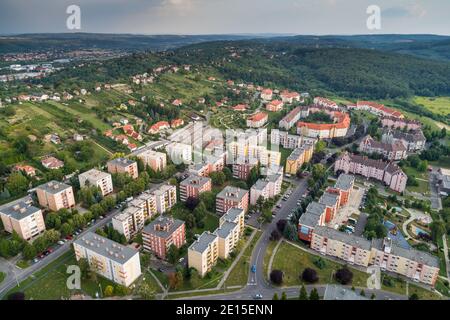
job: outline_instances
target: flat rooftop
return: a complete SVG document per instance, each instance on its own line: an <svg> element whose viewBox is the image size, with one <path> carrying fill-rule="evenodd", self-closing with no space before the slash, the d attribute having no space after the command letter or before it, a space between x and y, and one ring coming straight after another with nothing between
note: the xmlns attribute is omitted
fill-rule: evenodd
<svg viewBox="0 0 450 320"><path fill-rule="evenodd" d="M108 258L112 260L121 264L125 263L137 254L138 254L138 250L135 250L129 247L125 246L92 232L88 232L88 233L77 239L74 243L92 251L100 255Z"/></svg>
<svg viewBox="0 0 450 320"><path fill-rule="evenodd" d="M39 211L39 208L33 206L33 201L31 197L27 196L27 197L22 198L10 203L0 206L0 212L16 220L20 220L25 218Z"/></svg>
<svg viewBox="0 0 450 320"><path fill-rule="evenodd" d="M95 181L111 177L111 174L95 169L91 169L91 170L85 172L79 175L80 177L84 177L89 180L95 180Z"/></svg>
<svg viewBox="0 0 450 320"><path fill-rule="evenodd" d="M56 194L61 192L67 189L72 188L71 186L57 181L53 180L37 187L37 189L40 189L48 193L52 194Z"/></svg>
<svg viewBox="0 0 450 320"><path fill-rule="evenodd" d="M336 184L335 182L335 187L340 189L343 190L347 190L351 188L355 180L355 178L353 175L345 174L341 174L338 178Z"/></svg>
<svg viewBox="0 0 450 320"><path fill-rule="evenodd" d="M217 235L213 234L213 233L205 231L201 235L195 242L193 242L189 248L190 249L197 252L202 253L206 251L211 243L212 243L217 239Z"/></svg>
<svg viewBox="0 0 450 320"><path fill-rule="evenodd" d="M143 229L143 233L151 234L156 236L160 238L164 238L165 239L171 236L173 232L174 232L184 224L184 221L176 219L170 217L160 216L148 225Z"/></svg>
<svg viewBox="0 0 450 320"><path fill-rule="evenodd" d="M242 199L248 192L248 190L246 190L230 186L226 186L217 196L217 198L221 198L234 201Z"/></svg>
<svg viewBox="0 0 450 320"><path fill-rule="evenodd" d="M228 237L231 233L237 227L237 223L226 221L218 228L214 231L214 235L215 234L220 238L224 239Z"/></svg>
<svg viewBox="0 0 450 320"><path fill-rule="evenodd" d="M118 159L114 159L108 162L108 164L110 164L121 167L127 167L136 163L135 161L125 158L116 158Z"/></svg>

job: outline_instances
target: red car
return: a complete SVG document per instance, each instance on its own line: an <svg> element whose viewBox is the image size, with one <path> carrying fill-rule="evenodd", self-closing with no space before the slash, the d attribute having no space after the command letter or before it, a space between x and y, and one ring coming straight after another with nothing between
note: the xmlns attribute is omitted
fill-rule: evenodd
<svg viewBox="0 0 450 320"><path fill-rule="evenodd" d="M70 240L74 239L73 238L71 235L67 235L65 238L65 239Z"/></svg>

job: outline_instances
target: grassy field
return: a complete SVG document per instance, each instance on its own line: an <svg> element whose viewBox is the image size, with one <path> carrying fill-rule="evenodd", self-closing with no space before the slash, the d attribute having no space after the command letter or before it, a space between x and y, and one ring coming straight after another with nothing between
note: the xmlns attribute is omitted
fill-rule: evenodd
<svg viewBox="0 0 450 320"><path fill-rule="evenodd" d="M314 261L319 257L296 247L289 243L283 242L280 246L274 258L272 270L277 269L283 271L284 275L283 282L283 286L295 286L304 284L300 279L300 275L305 268L312 268L316 270L319 278L319 283L323 284L330 283L336 283L333 276L335 271L343 267L343 265L322 257L326 262L325 268L321 269L315 266ZM349 268L353 273L353 278L352 285L356 287L366 287L367 284L368 274L349 267Z"/></svg>
<svg viewBox="0 0 450 320"><path fill-rule="evenodd" d="M276 246L278 242L276 241L271 241L268 246L264 256L263 262L263 266L264 274L267 275L270 259Z"/></svg>
<svg viewBox="0 0 450 320"><path fill-rule="evenodd" d="M416 104L424 106L427 109L436 114L446 116L450 114L450 97L442 97L432 98L424 97L420 97L416 96L413 100Z"/></svg>
<svg viewBox="0 0 450 320"><path fill-rule="evenodd" d="M407 285L406 281L400 278L393 277L386 274L382 273L381 277L381 281L382 285L381 289L387 291L395 293L402 295L406 295L407 291ZM408 292L409 296L415 293L418 295L420 300L433 300L440 299L440 296L433 292L425 289L419 286L409 283L408 286ZM385 282L386 278L390 279L389 284Z"/></svg>
<svg viewBox="0 0 450 320"><path fill-rule="evenodd" d="M262 235L262 231L255 231L257 232L239 260L236 264L233 269L230 273L229 276L225 282L225 286L228 287L233 286L244 285L247 283L250 266L250 260L252 252L257 242Z"/></svg>
<svg viewBox="0 0 450 320"><path fill-rule="evenodd" d="M4 280L6 276L6 274L2 272L0 272L0 282L1 284Z"/></svg>
<svg viewBox="0 0 450 320"><path fill-rule="evenodd" d="M407 186L407 190L411 191L412 192L417 192L423 194L423 193L428 194L429 192L429 176L428 172L420 172L418 171L414 168L406 166L402 168L406 174L410 177L410 176L414 176L415 177L417 182L418 182L418 186ZM427 180L425 181L422 180Z"/></svg>
<svg viewBox="0 0 450 320"><path fill-rule="evenodd" d="M83 293L94 297L97 292L100 291L100 286L103 290L108 285L115 285L110 281L98 275L96 282L90 279L82 280L81 285L81 290L69 290L66 283L68 276L67 272L67 267L71 265L76 265L76 261L73 252L68 252L45 267L31 275L30 277L21 282L19 287L13 288L9 293L20 291L24 292L26 299L41 300L51 300L68 299L73 294Z"/></svg>

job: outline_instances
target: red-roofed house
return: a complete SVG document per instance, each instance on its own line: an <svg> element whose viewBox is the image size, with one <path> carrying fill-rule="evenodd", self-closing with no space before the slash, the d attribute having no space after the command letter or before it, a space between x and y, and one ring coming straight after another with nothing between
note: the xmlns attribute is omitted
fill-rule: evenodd
<svg viewBox="0 0 450 320"><path fill-rule="evenodd" d="M177 128L184 125L184 121L181 119L174 119L176 120L172 120L171 125L172 128Z"/></svg>
<svg viewBox="0 0 450 320"><path fill-rule="evenodd" d="M365 110L377 115L388 116L401 119L405 116L400 112L396 110L386 107L382 104L374 103L376 102L364 101L358 101L356 105L351 107L358 109L356 110Z"/></svg>
<svg viewBox="0 0 450 320"><path fill-rule="evenodd" d="M273 91L270 89L266 89L262 90L261 94L261 98L264 100L268 101L272 100L273 96Z"/></svg>
<svg viewBox="0 0 450 320"><path fill-rule="evenodd" d="M300 100L300 94L296 92L290 92L286 90L280 94L283 103L288 103L290 104L294 102L294 101L299 102Z"/></svg>
<svg viewBox="0 0 450 320"><path fill-rule="evenodd" d="M182 105L182 101L178 99L176 99L171 103L175 106L181 106Z"/></svg>
<svg viewBox="0 0 450 320"><path fill-rule="evenodd" d="M130 151L135 151L137 149L137 145L133 143L130 143L126 146L128 147Z"/></svg>
<svg viewBox="0 0 450 320"><path fill-rule="evenodd" d="M248 107L247 105L243 104L239 104L233 107L234 112L235 111L246 111Z"/></svg>
<svg viewBox="0 0 450 320"><path fill-rule="evenodd" d="M36 175L36 171L34 167L27 165L17 165L14 167L14 171L18 172L23 171L27 176L32 177Z"/></svg>
<svg viewBox="0 0 450 320"><path fill-rule="evenodd" d="M250 116L247 120L247 126L251 128L259 128L263 126L267 123L268 119L268 114L264 112L260 112Z"/></svg>
<svg viewBox="0 0 450 320"><path fill-rule="evenodd" d="M151 134L156 134L160 132L162 130L169 129L170 127L169 123L166 121L160 121L150 127L149 132Z"/></svg>
<svg viewBox="0 0 450 320"><path fill-rule="evenodd" d="M49 156L41 160L41 164L46 168L52 170L54 170L62 168L64 166L64 162L52 156Z"/></svg>
<svg viewBox="0 0 450 320"><path fill-rule="evenodd" d="M282 101L278 100L276 100L269 102L266 106L266 110L273 112L278 112L282 110L283 109L284 103Z"/></svg>

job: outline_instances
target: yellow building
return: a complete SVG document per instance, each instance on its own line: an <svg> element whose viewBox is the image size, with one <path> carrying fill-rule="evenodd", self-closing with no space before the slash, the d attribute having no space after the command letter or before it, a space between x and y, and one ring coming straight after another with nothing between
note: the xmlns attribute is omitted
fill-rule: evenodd
<svg viewBox="0 0 450 320"><path fill-rule="evenodd" d="M295 149L287 159L286 164L285 172L292 175L295 175L302 166L304 163L308 163L311 159L314 151L314 148L312 144L305 144L299 148Z"/></svg>
<svg viewBox="0 0 450 320"><path fill-rule="evenodd" d="M205 275L214 267L217 262L219 255L219 240L217 235L206 231L188 248L188 263L190 268L196 269L201 277Z"/></svg>
<svg viewBox="0 0 450 320"><path fill-rule="evenodd" d="M118 284L128 287L137 279L140 277L141 273L139 251L133 249L122 245L106 238L100 236L92 232L90 232L77 239L73 244L77 262L81 259L86 259L93 270L102 276Z"/></svg>

